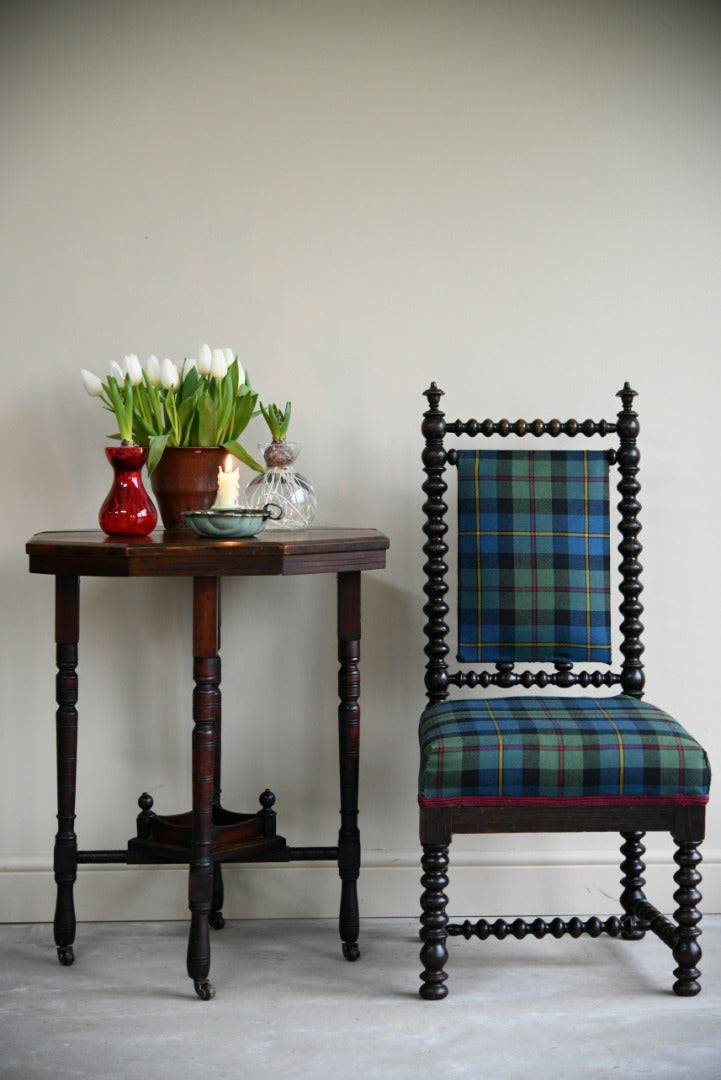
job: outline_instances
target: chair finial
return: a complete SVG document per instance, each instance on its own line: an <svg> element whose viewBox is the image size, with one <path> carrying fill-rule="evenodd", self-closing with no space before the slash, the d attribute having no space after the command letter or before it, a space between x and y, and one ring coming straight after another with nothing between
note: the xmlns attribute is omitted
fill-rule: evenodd
<svg viewBox="0 0 721 1080"><path fill-rule="evenodd" d="M617 392L616 396L621 397L625 406L629 407L632 403L632 399L636 396L638 396L638 392L632 389L629 382L625 381L623 388Z"/></svg>

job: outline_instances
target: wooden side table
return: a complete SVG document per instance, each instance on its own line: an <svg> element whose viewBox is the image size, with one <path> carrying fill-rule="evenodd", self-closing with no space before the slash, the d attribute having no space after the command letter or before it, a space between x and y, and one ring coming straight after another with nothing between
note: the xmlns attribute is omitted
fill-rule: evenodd
<svg viewBox="0 0 721 1080"><path fill-rule="evenodd" d="M58 827L53 854L57 897L53 932L62 965L73 964L76 922L72 893L79 863L189 863L190 926L186 969L200 998L207 1001L215 995L211 984L209 926L221 928L223 895L222 862L336 859L341 880L339 929L344 956L351 961L359 957L357 883L360 865L360 835L358 825L358 780L361 610L360 572L384 567L388 538L374 530L315 528L300 532L268 531L250 539L230 540L199 539L181 529L139 538L106 537L101 531L46 532L35 535L26 543L30 572L55 575L55 630L57 673L57 765ZM339 675L338 714L341 820L337 846L292 848L276 833L275 796L267 790L260 797L261 809L252 813L235 813L220 806L221 735L220 676L220 582L222 577L332 573L337 574L337 624ZM112 577L190 577L193 583L192 811L165 817L156 814L149 794L141 795L136 835L125 850L79 851L75 829L79 614L79 580L82 575Z"/></svg>

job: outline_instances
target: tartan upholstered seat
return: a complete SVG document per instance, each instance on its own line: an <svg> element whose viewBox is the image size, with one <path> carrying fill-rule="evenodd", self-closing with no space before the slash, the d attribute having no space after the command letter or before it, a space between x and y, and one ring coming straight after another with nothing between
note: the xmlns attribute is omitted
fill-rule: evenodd
<svg viewBox="0 0 721 1080"><path fill-rule="evenodd" d="M444 392L434 384L425 392L429 406L423 417L424 453L426 694L428 701L419 723L420 754L419 799L423 864L421 997L432 1000L446 997L447 936L515 938L607 933L635 941L651 931L670 947L676 962L674 993L689 997L699 992L700 852L710 780L709 764L704 750L674 717L645 701L642 653L638 416L633 408L634 391L625 384L616 421L447 420L439 405ZM616 832L622 835L620 918L522 919L450 923L446 911L450 843L455 833ZM644 892L643 836L650 830L670 832L676 846L676 910L670 919L648 901ZM610 470L615 468L619 515L615 545L619 553L619 670L614 670L612 644ZM533 443L542 437L600 437L601 449L510 447L515 435ZM449 439L465 436L485 440L500 435L502 445L479 449L448 447ZM456 540L456 613L450 611L447 555ZM449 669L447 637L456 626L458 670ZM454 485L458 516L449 525L445 495Z"/></svg>
<svg viewBox="0 0 721 1080"><path fill-rule="evenodd" d="M599 698L575 697L513 697L444 701L428 707L420 719L421 764L418 796L421 806L528 805L615 805L643 800L669 799L681 803L706 802L711 774L704 750L677 722L659 708L627 695Z"/></svg>

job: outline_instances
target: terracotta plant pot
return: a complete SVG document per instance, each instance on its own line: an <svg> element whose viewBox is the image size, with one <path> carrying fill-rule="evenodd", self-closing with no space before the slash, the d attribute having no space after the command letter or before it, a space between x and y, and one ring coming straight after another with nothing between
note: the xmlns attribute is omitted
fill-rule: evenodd
<svg viewBox="0 0 721 1080"><path fill-rule="evenodd" d="M150 477L150 483L158 505L165 529L187 528L183 516L184 511L209 509L216 500L218 489L218 471L222 466L228 453L221 447L167 447Z"/></svg>

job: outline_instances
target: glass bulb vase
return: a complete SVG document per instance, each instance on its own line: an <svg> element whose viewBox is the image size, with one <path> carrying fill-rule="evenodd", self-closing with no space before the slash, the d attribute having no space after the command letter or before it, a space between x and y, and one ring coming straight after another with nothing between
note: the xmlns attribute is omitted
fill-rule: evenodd
<svg viewBox="0 0 721 1080"><path fill-rule="evenodd" d="M246 490L246 502L249 507L261 509L269 503L275 504L281 508L282 516L277 520L268 521L267 529L303 529L309 527L315 516L317 501L313 487L309 480L294 469L293 465L301 449L300 444L281 440L274 440L270 443L258 446L266 465L266 470L251 481Z"/></svg>

